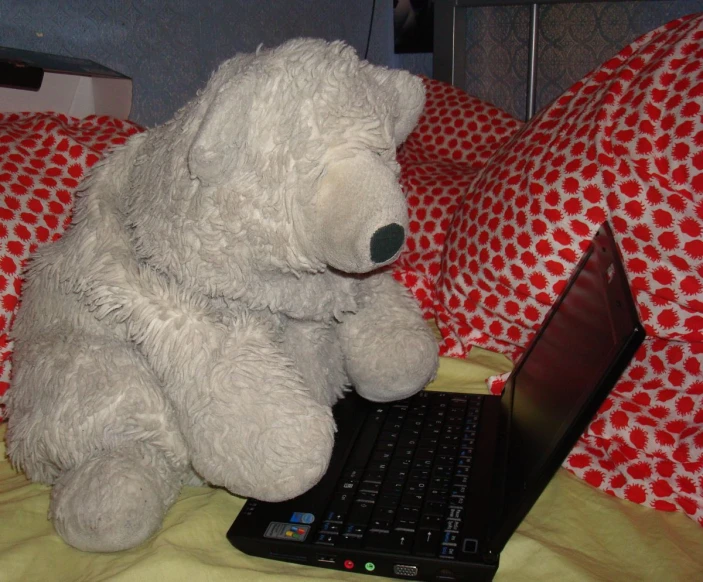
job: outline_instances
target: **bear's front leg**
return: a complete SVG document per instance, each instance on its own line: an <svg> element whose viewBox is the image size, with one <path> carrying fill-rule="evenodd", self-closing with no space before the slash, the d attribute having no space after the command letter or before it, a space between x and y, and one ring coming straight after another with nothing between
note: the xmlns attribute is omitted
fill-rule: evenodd
<svg viewBox="0 0 703 582"><path fill-rule="evenodd" d="M317 483L326 471L333 447L335 427L330 407L316 402L310 394L292 360L282 352L271 322L246 314L236 318L218 350L209 357L194 359L203 363L201 368L193 370L193 382L187 385L171 384L167 390L177 409L181 428L189 448L193 467L203 478L236 494L274 502L291 498L303 493Z"/></svg>
<svg viewBox="0 0 703 582"><path fill-rule="evenodd" d="M422 317L420 310L408 292L388 274L382 273L362 279L359 283L358 310L355 314L347 316L337 329L344 354L347 374L361 396L373 401L382 402L405 398L419 391L434 378L438 365L438 344L431 330Z"/></svg>

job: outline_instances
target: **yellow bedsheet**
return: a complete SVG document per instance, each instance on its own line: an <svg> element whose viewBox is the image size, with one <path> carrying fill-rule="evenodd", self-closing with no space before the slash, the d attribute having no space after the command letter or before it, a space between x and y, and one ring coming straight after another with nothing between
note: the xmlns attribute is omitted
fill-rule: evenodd
<svg viewBox="0 0 703 582"><path fill-rule="evenodd" d="M47 518L50 488L30 483L12 469L5 457L4 443L5 425L0 431L0 582L47 581L214 581L363 580L362 576L249 557L232 548L224 536L244 501L223 491L206 488L185 488L166 518L162 531L142 547L121 553L100 555L80 552L64 544L56 534ZM496 580L543 581L600 580L703 580L703 529L683 515L658 512L611 497L589 486L561 469L504 550ZM469 362L443 359L437 381L431 387L484 391L483 379L489 374L510 369L510 365L503 357L476 349L472 351Z"/></svg>

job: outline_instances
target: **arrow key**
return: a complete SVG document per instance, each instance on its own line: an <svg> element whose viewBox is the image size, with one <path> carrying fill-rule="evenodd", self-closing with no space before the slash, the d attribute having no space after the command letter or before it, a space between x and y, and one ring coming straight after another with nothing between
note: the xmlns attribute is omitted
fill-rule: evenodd
<svg viewBox="0 0 703 582"><path fill-rule="evenodd" d="M364 545L365 549L377 551L397 553L405 554L409 554L413 543L414 537L413 533L401 531L393 531L386 533L371 531L365 535Z"/></svg>
<svg viewBox="0 0 703 582"><path fill-rule="evenodd" d="M425 529L421 529L416 534L415 541L412 553L423 556L436 557L438 553L442 535L441 533L435 530Z"/></svg>

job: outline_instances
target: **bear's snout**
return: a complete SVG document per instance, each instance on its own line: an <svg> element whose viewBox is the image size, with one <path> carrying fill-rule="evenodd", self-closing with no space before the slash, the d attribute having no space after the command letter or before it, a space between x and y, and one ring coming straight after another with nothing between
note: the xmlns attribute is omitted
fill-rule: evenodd
<svg viewBox="0 0 703 582"><path fill-rule="evenodd" d="M405 229L400 225L396 223L391 223L376 230L372 236L370 243L370 256L372 261L377 264L384 263L392 259L401 248L405 240Z"/></svg>
<svg viewBox="0 0 703 582"><path fill-rule="evenodd" d="M393 169L380 161L379 157L366 150L330 163L320 183L313 215L312 240L316 257L329 266L346 273L367 273L387 264L397 256L404 244L408 225L408 213L405 198Z"/></svg>

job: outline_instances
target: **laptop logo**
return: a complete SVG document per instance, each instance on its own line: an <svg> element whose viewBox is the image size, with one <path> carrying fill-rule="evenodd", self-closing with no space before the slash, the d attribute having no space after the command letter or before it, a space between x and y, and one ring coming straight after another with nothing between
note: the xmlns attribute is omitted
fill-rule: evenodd
<svg viewBox="0 0 703 582"><path fill-rule="evenodd" d="M285 523L281 522L271 522L263 535L267 538L301 542L305 540L310 531L310 525Z"/></svg>

